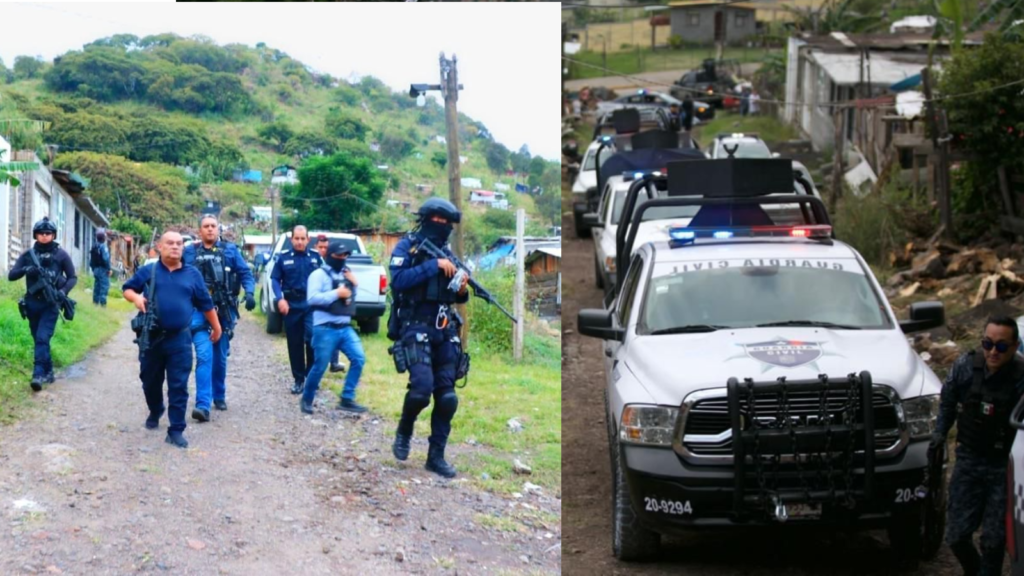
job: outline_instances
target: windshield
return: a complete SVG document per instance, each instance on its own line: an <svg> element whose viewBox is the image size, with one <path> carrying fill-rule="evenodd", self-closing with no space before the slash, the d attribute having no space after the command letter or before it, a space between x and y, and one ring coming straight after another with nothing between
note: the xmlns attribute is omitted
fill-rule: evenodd
<svg viewBox="0 0 1024 576"><path fill-rule="evenodd" d="M352 254L362 254L357 240L353 238L337 238L333 236L328 236L329 240L339 239L344 246L350 250ZM282 243L281 246L280 252L291 250L292 248L290 237L286 237ZM316 250L316 239L317 233L314 232L307 246L307 250Z"/></svg>
<svg viewBox="0 0 1024 576"><path fill-rule="evenodd" d="M698 206L664 206L650 209L645 211L642 220L643 222L656 220L680 218L691 218L696 214L700 207ZM626 197L626 190L616 191L613 209L611 225L618 225L624 208ZM636 205L633 213L635 214L643 202L644 197L638 197Z"/></svg>
<svg viewBox="0 0 1024 576"><path fill-rule="evenodd" d="M853 259L758 259L745 259L663 263L655 265L644 296L641 330L644 334L673 331L688 326L702 325L729 328L748 328L766 324L789 323L825 323L851 328L885 328L890 325L884 306L874 291L862 267Z"/></svg>
<svg viewBox="0 0 1024 576"><path fill-rule="evenodd" d="M771 153L767 146L761 141L757 140L721 140L719 143L719 157L723 158L729 156L723 146L727 145L731 148L737 145L739 146L733 157L736 158L772 158Z"/></svg>
<svg viewBox="0 0 1024 576"><path fill-rule="evenodd" d="M596 171L595 160L597 156L596 151L588 152L584 162L583 171ZM603 166L610 156L616 152L613 148L607 146L601 150L601 165Z"/></svg>

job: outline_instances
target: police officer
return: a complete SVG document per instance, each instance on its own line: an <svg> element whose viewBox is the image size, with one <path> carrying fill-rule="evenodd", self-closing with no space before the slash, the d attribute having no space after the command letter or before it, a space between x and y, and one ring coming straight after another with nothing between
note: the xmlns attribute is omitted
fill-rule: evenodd
<svg viewBox="0 0 1024 576"><path fill-rule="evenodd" d="M105 307L107 303L107 296L109 291L111 271L110 254L105 242L105 232L102 230L97 230L95 237L96 241L90 251L90 268L92 269L94 277L93 296L93 304Z"/></svg>
<svg viewBox="0 0 1024 576"><path fill-rule="evenodd" d="M197 269L182 263L183 240L179 233L168 231L160 239L160 260L150 265L144 266L122 286L123 296L145 314L149 304L155 308L157 329L150 333L150 348L140 354L140 378L150 413L145 423L147 429L156 429L164 411L163 384L166 374L170 424L165 442L181 448L188 448L188 443L182 434L186 426L185 414L188 402L187 384L192 365L192 342L189 329L193 313L199 313L212 328L209 339L216 343L221 339L221 327L210 296L202 277ZM146 298L151 280L153 293L152 304Z"/></svg>
<svg viewBox="0 0 1024 576"><path fill-rule="evenodd" d="M306 299L306 291L308 278L313 271L322 267L324 263L318 252L306 249L309 241L307 228L300 225L293 228L291 239L291 249L280 254L271 274L271 278L275 301L275 307L283 315L290 363L293 379L292 394L301 394L307 373L313 362L313 350L309 340L306 336L306 317L310 314Z"/></svg>
<svg viewBox="0 0 1024 576"><path fill-rule="evenodd" d="M350 368L347 374L338 409L359 414L368 410L354 400L356 391L365 361L365 355L360 338L351 324L356 308L355 299L358 282L353 272L346 265L346 261L352 250L340 239L332 239L329 244L324 266L312 273L307 281L307 302L312 311L314 361L306 379L300 405L301 412L313 414L313 402L332 352L339 350L350 360Z"/></svg>
<svg viewBox="0 0 1024 576"><path fill-rule="evenodd" d="M418 227L400 241L392 253L390 264L395 309L389 325L389 337L397 336L405 348L414 350L409 366L410 380L393 446L393 455L404 462L408 457L414 424L420 412L434 399L426 469L448 478L455 477L456 469L444 460L444 453L458 401L454 386L457 366L462 354L453 304L468 302L467 275L456 291L449 290L449 284L457 269L450 259L436 259L422 252L412 250L423 237L445 251L454 223L460 222L461 214L451 202L440 198L430 198L418 209Z"/></svg>
<svg viewBox="0 0 1024 576"><path fill-rule="evenodd" d="M323 234L319 234L317 238L316 249L322 259L326 258L329 241L328 237ZM335 348L331 357L329 371L333 373L345 371L345 366L339 362L339 352ZM306 337L308 341L312 336L312 313L306 316Z"/></svg>
<svg viewBox="0 0 1024 576"><path fill-rule="evenodd" d="M684 95L682 110L680 115L682 128L688 132L692 129L694 117L694 103L689 93Z"/></svg>
<svg viewBox="0 0 1024 576"><path fill-rule="evenodd" d="M200 312L193 313L191 325L192 337L196 353L196 403L191 417L200 422L209 422L211 394L214 407L220 410L227 410L226 397L226 368L233 328L238 315L237 303L240 286L244 290L246 311L252 311L255 307L254 289L255 283L251 271L236 246L232 243L219 240L219 222L214 215L204 215L200 221L200 240L187 246L184 251L183 262L198 268L213 299L224 335L218 342L212 342L210 336L210 325Z"/></svg>
<svg viewBox="0 0 1024 576"><path fill-rule="evenodd" d="M996 576L1001 574L1005 543L1005 522L1007 461L1015 433L1009 425L1010 413L1024 391L1024 357L1016 355L1019 339L1018 327L1013 318L997 317L988 319L980 349L963 354L952 366L942 390L936 429L929 450L929 458L938 458L954 419L958 428L955 466L949 487L949 513L947 519L946 539L967 575ZM980 556L973 543L973 533L982 527Z"/></svg>
<svg viewBox="0 0 1024 576"><path fill-rule="evenodd" d="M50 346L61 304L52 298L56 288L66 296L78 282L75 269L70 257L55 240L57 226L45 217L33 226L34 245L20 256L9 272L8 279L14 281L26 276L27 293L24 299L23 317L27 316L35 345L33 374L30 385L33 391L40 391L43 384L54 383L54 378Z"/></svg>

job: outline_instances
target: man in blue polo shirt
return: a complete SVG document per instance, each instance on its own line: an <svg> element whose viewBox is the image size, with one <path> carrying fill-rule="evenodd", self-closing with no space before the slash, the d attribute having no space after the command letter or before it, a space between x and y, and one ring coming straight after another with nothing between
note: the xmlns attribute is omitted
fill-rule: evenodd
<svg viewBox="0 0 1024 576"><path fill-rule="evenodd" d="M168 383L169 425L166 442L181 448L187 448L188 444L183 435L188 398L187 382L192 368L192 337L189 329L193 311L201 313L212 328L209 338L214 343L221 338L221 327L210 296L202 277L197 269L182 263L183 240L179 233L168 231L160 239L159 247L160 259L152 265L144 266L122 286L123 296L145 314L150 278L155 274L152 291L158 327L150 336L150 348L140 355L140 376L150 413L145 424L147 429L156 429L164 411L163 386L165 375Z"/></svg>
<svg viewBox="0 0 1024 576"><path fill-rule="evenodd" d="M351 323L355 310L355 295L357 283L354 273L344 265L351 251L340 239L332 239L329 244L324 266L312 272L307 281L307 302L313 313L313 327L312 344L314 352L314 362L307 375L300 404L301 412L312 414L313 401L333 351L339 350L349 359L350 363L338 409L354 413L366 412L367 408L355 403L355 394L365 361L365 356L361 341Z"/></svg>

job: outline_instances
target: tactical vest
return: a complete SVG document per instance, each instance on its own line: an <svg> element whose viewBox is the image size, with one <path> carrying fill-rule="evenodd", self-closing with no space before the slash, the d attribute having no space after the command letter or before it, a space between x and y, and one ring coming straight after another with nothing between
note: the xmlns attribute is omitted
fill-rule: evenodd
<svg viewBox="0 0 1024 576"><path fill-rule="evenodd" d="M1016 432L1009 424L1010 415L1018 398L1016 385L1024 376L1024 359L1015 355L1010 364L988 379L984 378L985 359L983 354L977 351L972 351L972 383L957 419L958 433L957 440L976 455L1003 460L1008 457Z"/></svg>
<svg viewBox="0 0 1024 576"><path fill-rule="evenodd" d="M229 295L236 294L237 289L231 267L226 262L224 247L220 242L216 243L212 249L208 249L199 241L195 248L196 259L194 264L200 271L207 287L212 292L221 287Z"/></svg>
<svg viewBox="0 0 1024 576"><path fill-rule="evenodd" d="M437 275L414 287L403 291L397 294L400 307L413 306L424 303L437 304L452 304L456 302L457 294L447 288L452 279L439 270ZM412 256L412 266L416 266L433 258L425 252L418 252Z"/></svg>
<svg viewBox="0 0 1024 576"><path fill-rule="evenodd" d="M61 276L61 270L56 258L58 248L48 251L42 252L36 251L34 247L29 249L36 253L35 254L39 261L40 266L49 272L49 274L40 274L37 280L28 285L28 292L32 294L40 294L37 284L45 282L49 282L56 288L60 288L61 283L59 280Z"/></svg>
<svg viewBox="0 0 1024 576"><path fill-rule="evenodd" d="M326 311L333 315L354 317L356 312L356 300L354 295L346 299L337 299L328 306L319 308ZM344 285L354 292L354 286L345 278L338 279L333 276L332 269L328 266L324 266L320 268L325 271L332 282L332 290L337 290L340 286Z"/></svg>

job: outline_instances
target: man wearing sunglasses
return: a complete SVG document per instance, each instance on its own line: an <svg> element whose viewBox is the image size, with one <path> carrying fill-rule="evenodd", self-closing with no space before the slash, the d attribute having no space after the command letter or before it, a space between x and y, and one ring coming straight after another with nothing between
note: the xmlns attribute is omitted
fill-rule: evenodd
<svg viewBox="0 0 1024 576"><path fill-rule="evenodd" d="M1016 353L1019 341L1018 326L1013 318L995 316L987 321L979 349L965 353L952 366L942 390L936 429L930 445L929 458L938 457L945 445L947 435L955 420L958 429L955 466L949 487L949 511L947 519L946 541L968 576L997 576L1001 574L1004 554L1007 461L1015 434L1009 424L1010 413L1024 391L1024 358ZM980 555L973 543L973 533L982 527Z"/></svg>

